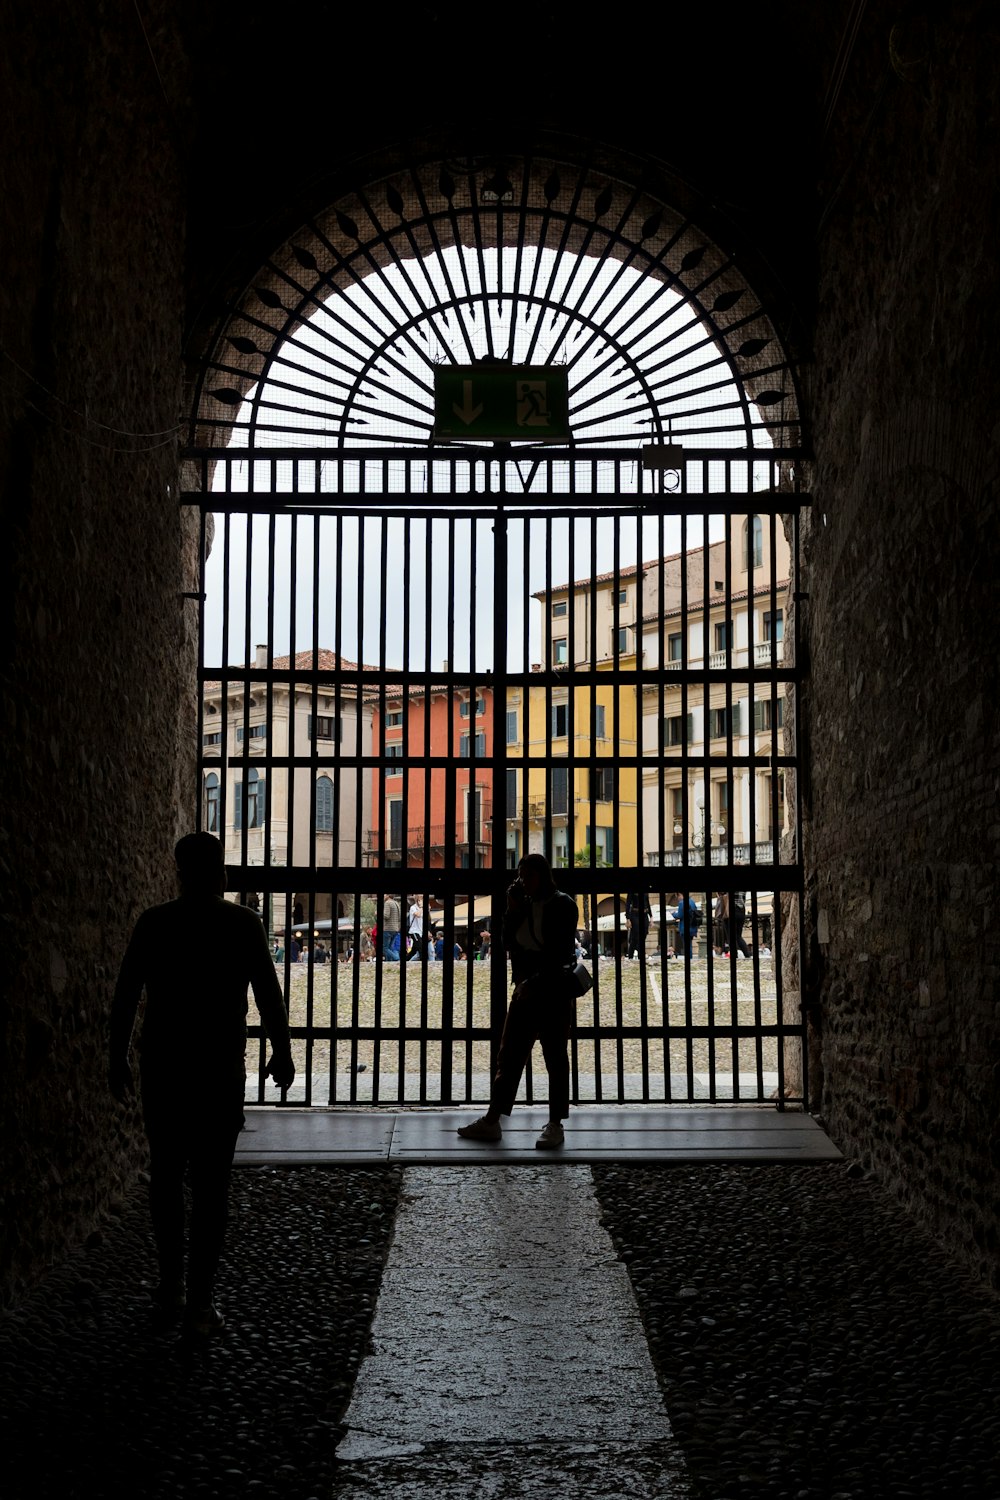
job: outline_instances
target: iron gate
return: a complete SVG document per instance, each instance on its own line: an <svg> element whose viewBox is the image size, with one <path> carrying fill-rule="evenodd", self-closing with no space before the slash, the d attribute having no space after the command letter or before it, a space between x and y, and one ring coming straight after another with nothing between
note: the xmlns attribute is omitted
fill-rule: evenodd
<svg viewBox="0 0 1000 1500"><path fill-rule="evenodd" d="M798 493L789 487L788 455L686 451L678 469L643 469L641 453L548 454L538 457L311 453L296 449L255 457L253 495L246 493L244 457L220 450L194 455L216 482L204 511L220 517L215 543L230 603L203 667L200 786L204 824L225 837L231 890L257 905L275 941L292 1023L299 1082L293 1095L308 1104L483 1102L508 994L507 965L498 941L481 957L487 925L498 935L511 863L533 847L545 851L580 908L580 931L596 975L571 1041L576 1101L759 1100L800 1096L801 1016L784 1011L782 899L801 891L794 810L783 806L782 781L797 765L783 717L797 684L795 641L783 632L785 591L795 583ZM387 958L377 932L386 895L400 906L404 939L410 907L423 932L440 929L442 957ZM733 942L726 955L716 914L719 894L745 893L749 958ZM629 960L626 897L648 899L651 925L639 960ZM692 962L686 962L673 915L688 895L702 914ZM378 644L371 662L344 656L346 638ZM262 1041L254 1098L265 1100ZM267 641L252 639L252 621L264 618ZM287 633L290 651L277 657L272 642ZM681 547L666 545L673 524Z"/></svg>
<svg viewBox="0 0 1000 1500"><path fill-rule="evenodd" d="M770 317L730 254L644 187L586 161L468 159L407 165L302 226L225 313L196 385L182 500L203 513L199 796L204 824L225 840L231 890L258 907L278 951L300 1073L295 1096L310 1104L484 1101L508 987L497 934L510 862L542 848L579 904L581 937L596 971L572 1040L573 1091L579 1101L802 1098L802 1017L784 966L801 896L796 693L800 658L787 599L796 594L802 439L796 379ZM559 368L567 446L530 439L476 441L481 371L500 389L511 374ZM437 928L442 957L383 955L386 896L423 931ZM702 924L689 961L675 919L690 895ZM745 926L735 924L737 893L745 896ZM638 957L628 943L649 922Z"/></svg>

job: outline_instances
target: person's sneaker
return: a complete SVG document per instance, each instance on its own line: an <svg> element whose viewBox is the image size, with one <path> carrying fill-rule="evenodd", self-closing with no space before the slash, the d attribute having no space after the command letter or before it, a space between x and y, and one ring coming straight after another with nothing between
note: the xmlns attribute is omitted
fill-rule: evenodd
<svg viewBox="0 0 1000 1500"><path fill-rule="evenodd" d="M225 1325L225 1320L213 1303L206 1307L196 1308L187 1307L184 1319L184 1332L189 1338L208 1338L220 1332Z"/></svg>
<svg viewBox="0 0 1000 1500"><path fill-rule="evenodd" d="M475 1141L496 1142L502 1140L502 1128L499 1122L490 1121L484 1116L464 1126L458 1128L457 1133L462 1138Z"/></svg>
<svg viewBox="0 0 1000 1500"><path fill-rule="evenodd" d="M565 1138L563 1125L557 1121L551 1121L544 1126L536 1142L536 1148L547 1149L562 1146Z"/></svg>

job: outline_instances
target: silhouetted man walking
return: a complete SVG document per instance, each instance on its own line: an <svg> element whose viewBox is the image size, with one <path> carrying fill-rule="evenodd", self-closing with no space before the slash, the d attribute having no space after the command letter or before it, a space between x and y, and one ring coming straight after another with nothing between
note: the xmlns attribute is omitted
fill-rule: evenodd
<svg viewBox="0 0 1000 1500"><path fill-rule="evenodd" d="M166 1311L185 1309L185 1329L193 1335L207 1335L222 1327L223 1320L213 1304L214 1280L225 1236L229 1177L243 1113L248 985L274 1049L266 1071L283 1090L294 1080L286 1009L261 921L252 911L225 900L224 854L219 840L205 832L183 837L174 849L181 894L177 900L146 910L139 918L126 951L116 989L111 1022L110 1088L121 1101L133 1091L129 1047L142 989L147 1001L139 1044L142 1105L150 1152L150 1211L161 1271L156 1300ZM183 1177L189 1167L192 1205L185 1287Z"/></svg>

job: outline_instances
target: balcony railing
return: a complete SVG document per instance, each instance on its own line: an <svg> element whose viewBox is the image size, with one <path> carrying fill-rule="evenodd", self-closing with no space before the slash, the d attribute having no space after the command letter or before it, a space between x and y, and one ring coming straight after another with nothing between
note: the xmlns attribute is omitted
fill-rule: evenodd
<svg viewBox="0 0 1000 1500"><path fill-rule="evenodd" d="M528 817L530 821L543 822L550 816L553 823L568 819L568 808L550 808L548 803L544 800L529 801L528 808Z"/></svg>
<svg viewBox="0 0 1000 1500"><path fill-rule="evenodd" d="M772 665L772 660L779 664L782 659L781 642L775 657L772 641L756 642L749 653L746 648L740 648L729 651L717 651L710 654L708 660L708 669L714 671L730 669L735 670L744 669L751 665L756 669L763 669ZM687 664L679 660L671 660L664 663L664 671L669 673L682 671L685 665L691 670L704 669L704 658L688 658Z"/></svg>
<svg viewBox="0 0 1000 1500"><path fill-rule="evenodd" d="M708 851L708 864L747 863L766 864L775 862L775 845L769 840L752 844L739 841L731 846L727 843L711 846ZM692 846L686 851L682 848L651 852L645 857L648 866L677 867L686 864L704 864L705 849L701 846Z"/></svg>
<svg viewBox="0 0 1000 1500"><path fill-rule="evenodd" d="M406 836L405 845L400 844L399 836L386 836L381 846L386 855L399 855L404 847L408 853L418 853L428 850L437 851L449 847L459 852L484 851L490 847L488 831L485 827L479 830L474 838L470 839L468 830L460 826L453 831L449 842L445 825L433 825L425 830L412 830ZM369 830L365 836L365 852L377 852L380 846L378 830Z"/></svg>

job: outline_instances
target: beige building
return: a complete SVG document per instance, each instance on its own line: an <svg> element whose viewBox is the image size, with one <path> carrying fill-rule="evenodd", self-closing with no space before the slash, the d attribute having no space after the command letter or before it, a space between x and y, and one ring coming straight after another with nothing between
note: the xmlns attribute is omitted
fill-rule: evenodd
<svg viewBox="0 0 1000 1500"><path fill-rule="evenodd" d="M537 594L543 611L542 666L553 670L593 667L608 678L607 687L573 688L575 754L605 756L617 761L614 789L591 803L587 772L577 772L575 847L595 840L607 863L666 865L701 861L706 845L713 860L773 861L785 820L783 776L773 759L783 752L784 687L765 676L782 663L790 552L779 517L734 516L721 540ZM531 690L525 713L526 737L542 746L550 718L556 735L571 694L568 686ZM562 845L575 819L553 818L554 852L558 859ZM642 796L635 795L635 763L642 763ZM684 667L698 676L682 684L679 674Z"/></svg>
<svg viewBox="0 0 1000 1500"><path fill-rule="evenodd" d="M642 685L642 737L644 757L663 752L674 764L666 772L650 768L643 777L642 838L645 864L681 864L685 849L699 862L707 845L710 859L770 862L777 859L777 845L785 824L784 777L774 760L783 753L784 686L757 676L782 665L790 554L779 517L733 517L728 538L645 567L641 624L643 669L658 673L656 679ZM704 675L704 681L671 680L684 667ZM727 671L735 675L727 682L717 675Z"/></svg>
<svg viewBox="0 0 1000 1500"><path fill-rule="evenodd" d="M264 865L268 845L270 864L314 867L318 871L315 918L332 916L334 891L322 891L322 870L361 866L363 849L371 824L371 777L349 761L371 751L371 712L363 704L357 683L336 680L335 673L356 671L356 664L339 659L327 649L267 660L266 648L258 647L253 670L279 674L269 682L240 681L237 667L224 685L217 681L204 684L202 797L203 827L222 838L228 862ZM296 680L295 670L312 673L314 668L332 675L329 683ZM309 762L295 767L282 763L289 758Z"/></svg>

